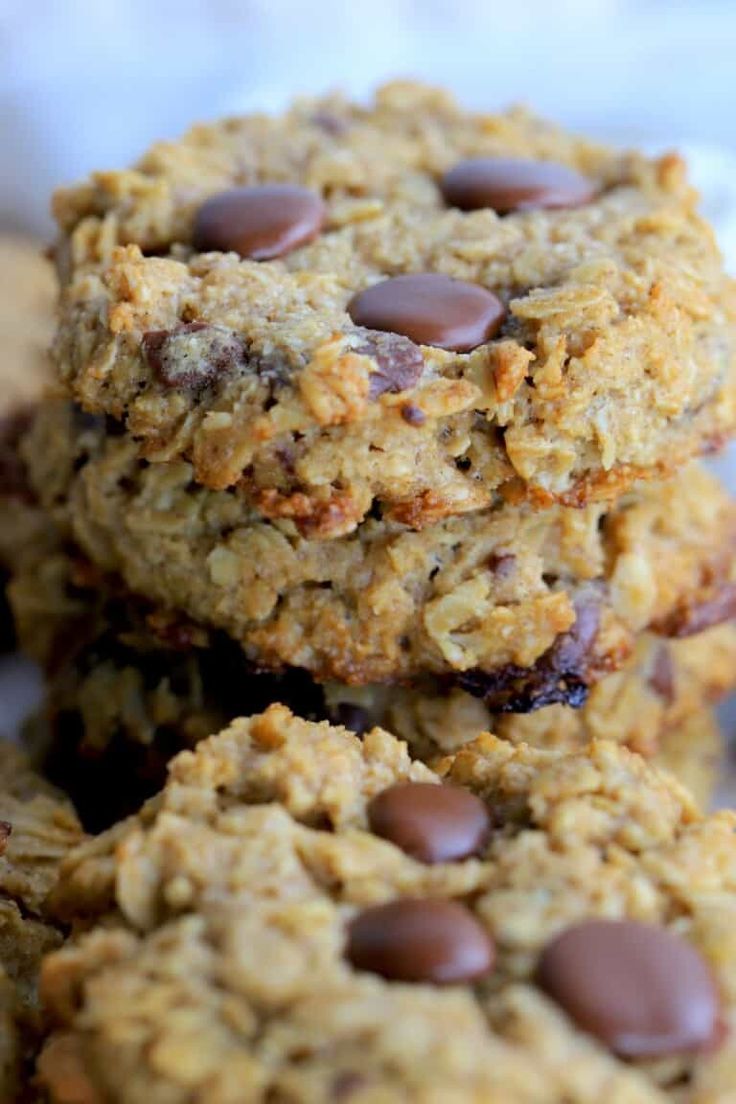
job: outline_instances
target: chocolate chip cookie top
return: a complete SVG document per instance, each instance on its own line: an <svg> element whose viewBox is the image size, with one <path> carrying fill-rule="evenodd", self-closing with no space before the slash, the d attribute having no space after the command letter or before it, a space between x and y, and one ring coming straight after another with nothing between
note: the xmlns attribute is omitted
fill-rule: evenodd
<svg viewBox="0 0 736 1104"><path fill-rule="evenodd" d="M196 480L214 488L243 486L262 515L294 517L322 539L350 531L373 507L400 509L416 526L489 505L500 492L540 504L614 497L635 478L657 476L730 435L734 421L735 318L733 289L675 156L653 161L593 145L518 111L496 116L465 113L444 93L400 83L382 89L368 108L337 99L295 107L280 118L253 116L195 129L178 142L157 145L130 171L95 174L89 182L59 193L55 204L62 235L59 251L68 280L56 345L59 376L86 407L121 418L146 459L188 458Z"/></svg>
<svg viewBox="0 0 736 1104"><path fill-rule="evenodd" d="M733 1084L735 1007L736 821L731 811L703 818L675 782L624 750L600 741L576 753L540 752L485 736L444 762L438 774L411 760L404 745L379 728L359 739L341 729L301 722L280 705L242 722L175 759L166 788L140 814L69 856L54 903L64 917L84 919L84 930L46 964L43 989L58 1024L39 1063L52 1100L61 1100L69 1077L92 1099L183 1101L197 1094L235 1103L247 1083L253 1099L329 1099L503 1100L552 1104L613 1098L643 1102L723 1100ZM371 830L368 809L387 788L404 783L465 788L492 811L494 829L476 856L428 865ZM647 949L641 977L656 980L656 992L629 990L632 957Z"/></svg>
<svg viewBox="0 0 736 1104"><path fill-rule="evenodd" d="M436 523L418 532L392 516L365 521L353 534L332 542L306 539L289 519L263 520L240 491L212 491L194 484L188 462L140 465L135 443L61 401L45 403L22 447L33 489L67 534L100 569L121 576L130 590L209 628L226 630L260 668L304 668L320 681L335 680L352 685L439 675L457 683L499 711L526 712L559 700L580 706L590 686L625 660L636 633L648 625L671 636L687 633L692 622L725 620L736 608L736 588L732 582L736 517L732 502L711 475L695 465L665 485L644 485L615 508L593 505L579 511L558 505L540 513L512 504Z"/></svg>

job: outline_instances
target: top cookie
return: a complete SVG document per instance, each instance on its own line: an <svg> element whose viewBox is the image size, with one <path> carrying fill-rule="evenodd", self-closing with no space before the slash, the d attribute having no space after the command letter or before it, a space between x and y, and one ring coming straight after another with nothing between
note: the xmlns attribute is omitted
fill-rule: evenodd
<svg viewBox="0 0 736 1104"><path fill-rule="evenodd" d="M732 429L736 303L710 230L700 220L680 162L672 155L656 161L591 145L523 113L471 116L435 89L398 83L382 89L369 109L336 98L295 107L281 118L247 117L193 130L178 143L156 145L132 171L96 174L88 183L58 193L54 207L63 233L59 253L68 280L55 352L62 378L87 408L123 418L147 459L190 458L197 480L215 489L241 484L265 516L290 516L312 537L345 534L374 506L415 526L488 505L499 492L574 505L616 494L634 478L658 475L721 441Z"/></svg>
<svg viewBox="0 0 736 1104"><path fill-rule="evenodd" d="M596 742L576 753L544 752L484 736L445 763L439 774L411 760L404 744L377 728L360 740L343 729L306 723L276 705L174 759L166 788L136 816L71 854L63 867L56 904L79 929L71 942L45 962L43 988L58 1027L40 1060L41 1077L58 1104L74 1099L132 1104L299 1102L502 1104L665 1104L727 1104L735 1084L736 919L736 823L730 811L705 819L673 780L612 743Z"/></svg>

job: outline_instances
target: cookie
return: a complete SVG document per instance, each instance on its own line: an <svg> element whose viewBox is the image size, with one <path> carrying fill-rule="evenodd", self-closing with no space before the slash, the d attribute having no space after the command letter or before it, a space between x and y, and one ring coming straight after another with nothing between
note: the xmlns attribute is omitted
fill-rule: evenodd
<svg viewBox="0 0 736 1104"><path fill-rule="evenodd" d="M68 800L30 770L22 754L11 745L0 743L0 1098L4 1101L26 1100L20 1093L24 1087L30 1058L38 1043L41 1021L37 990L39 965L43 955L58 947L62 939L61 931L48 908L48 897L55 883L60 859L83 838L80 826Z"/></svg>
<svg viewBox="0 0 736 1104"><path fill-rule="evenodd" d="M494 504L500 496L574 505L616 496L635 479L660 477L733 432L736 301L709 227L700 220L681 162L672 155L656 160L593 145L526 114L471 115L435 89L402 83L382 89L367 109L337 99L297 106L279 118L252 116L192 129L180 142L155 145L131 171L103 172L55 197L67 285L55 350L60 377L84 407L122 420L143 457L152 460L188 459L194 479L216 490L236 486L261 516L292 519L304 536L323 539L349 533L371 512L418 527Z"/></svg>
<svg viewBox="0 0 736 1104"><path fill-rule="evenodd" d="M0 232L0 266L5 276L2 302L0 306L0 329L3 341L3 354L0 372L2 391L0 398L0 419L36 400L50 378L47 350L53 333L55 293L52 266L43 255L41 242Z"/></svg>
<svg viewBox="0 0 736 1104"><path fill-rule="evenodd" d="M599 740L576 752L542 751L485 736L445 761L439 773L411 760L404 745L377 728L360 740L341 728L308 724L277 705L261 716L241 721L173 761L167 786L141 813L66 858L54 906L78 931L68 945L44 963L42 990L58 1025L38 1062L52 1101L65 1101L71 1083L80 1098L114 1102L286 1100L478 1101L496 1099L512 1102L726 1100L735 1082L736 815L702 816L674 780L620 747Z"/></svg>
<svg viewBox="0 0 736 1104"><path fill-rule="evenodd" d="M694 465L665 485L642 485L608 510L602 502L581 510L558 506L542 512L511 505L442 521L423 531L380 518L368 520L351 536L328 542L303 539L291 520L263 521L235 490L215 492L196 484L189 463L142 464L129 437L62 402L43 404L22 448L34 492L89 559L107 573L120 576L129 590L207 627L224 630L242 646L250 662L267 669L302 668L317 680L359 685L432 676L470 691L495 711L526 712L558 701L580 705L592 684L624 661L638 632L648 627L676 636L689 634L734 615L734 505L713 477Z"/></svg>
<svg viewBox="0 0 736 1104"><path fill-rule="evenodd" d="M222 633L209 634L194 624L170 619L101 578L81 557L73 557L67 548L14 580L10 591L25 649L46 665L47 679L45 705L26 735L44 772L71 794L88 829L98 830L131 811L164 781L167 760L181 748L190 747L237 716L258 711L279 700L308 717L332 719L359 733L379 723L407 742L414 756L431 761L487 729L511 741L541 747L575 748L597 736L619 741L673 770L705 807L712 795L720 754L719 732L708 707L733 688L736 669L736 627L728 623L679 641L643 634L623 668L596 684L582 709L553 704L528 715L493 714L482 701L457 688L444 690L427 678L414 688L395 685L348 686L334 682L321 686L296 669L277 675L257 671L245 661L242 651Z"/></svg>
<svg viewBox="0 0 736 1104"><path fill-rule="evenodd" d="M47 353L53 327L54 290L51 265L42 255L40 243L18 236L0 234L0 267L5 277L2 301L0 305L0 331L4 343L0 374L0 496L17 495L22 478L16 449L19 437L28 425L28 406L36 401L51 376ZM8 650L14 643L11 618L5 602L4 589L6 578L3 556L3 546L10 538L10 533L0 535L0 651Z"/></svg>

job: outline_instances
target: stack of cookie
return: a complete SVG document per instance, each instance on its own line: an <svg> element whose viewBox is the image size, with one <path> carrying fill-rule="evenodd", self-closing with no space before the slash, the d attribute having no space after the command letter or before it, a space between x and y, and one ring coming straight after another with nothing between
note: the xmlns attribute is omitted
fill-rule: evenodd
<svg viewBox="0 0 736 1104"><path fill-rule="evenodd" d="M697 458L724 443L736 423L736 297L677 157L654 159L595 146L517 110L500 116L465 114L444 93L394 83L366 109L337 97L297 105L281 118L253 116L195 128L179 142L155 145L131 171L101 173L55 196L61 299L54 358L58 393L43 400L19 446L25 474L22 492L4 498L15 519L3 542L19 638L48 672L48 703L29 737L48 774L69 789L88 825L103 826L159 786L171 755L233 718L281 700L306 718L335 720L360 733L381 722L430 763L487 729L514 744L573 749L603 735L673 767L704 802L712 783L719 742L709 704L736 681L735 507Z"/></svg>

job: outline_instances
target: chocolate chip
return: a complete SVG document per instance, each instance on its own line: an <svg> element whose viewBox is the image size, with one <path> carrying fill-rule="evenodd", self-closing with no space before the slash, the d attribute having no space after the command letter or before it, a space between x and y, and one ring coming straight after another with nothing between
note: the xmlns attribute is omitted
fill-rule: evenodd
<svg viewBox="0 0 736 1104"><path fill-rule="evenodd" d="M516 562L516 555L508 553L493 554L489 557L488 564L489 569L500 579L507 579L514 573Z"/></svg>
<svg viewBox="0 0 736 1104"><path fill-rule="evenodd" d="M406 898L366 909L355 917L348 927L346 957L356 969L378 974L390 980L409 982L429 982L440 985L472 981L489 973L495 963L495 946L487 933L465 906L449 900Z"/></svg>
<svg viewBox="0 0 736 1104"><path fill-rule="evenodd" d="M663 644L657 649L649 676L648 682L653 691L668 705L672 705L675 698L675 669L668 644Z"/></svg>
<svg viewBox="0 0 736 1104"><path fill-rule="evenodd" d="M679 936L663 928L627 920L589 920L568 929L550 943L542 953L537 972L538 983L582 1029L596 1036L622 1058L654 1057L711 1047L719 1035L719 1000L708 966L696 949Z"/></svg>
<svg viewBox="0 0 736 1104"><path fill-rule="evenodd" d="M497 158L480 158L461 161L445 174L440 184L446 203L464 210L491 208L501 214L516 211L577 207L590 201L595 194L595 187L592 181L566 166L552 162Z"/></svg>
<svg viewBox="0 0 736 1104"><path fill-rule="evenodd" d="M420 273L398 276L379 282L354 296L348 305L348 311L356 325L403 335L417 343L459 352L467 352L488 341L498 332L505 316L505 308L499 299L486 288L435 273Z"/></svg>
<svg viewBox="0 0 736 1104"><path fill-rule="evenodd" d="M736 618L736 583L727 583L716 587L708 597L696 603L684 602L669 615L652 626L655 632L674 638L686 638L729 620Z"/></svg>
<svg viewBox="0 0 736 1104"><path fill-rule="evenodd" d="M291 184L273 183L229 190L213 196L204 203L197 213L193 233L194 248L200 252L214 251L235 252L242 257L257 260L269 260L286 254L315 238L323 226L326 210L322 199L310 190Z"/></svg>
<svg viewBox="0 0 736 1104"><path fill-rule="evenodd" d="M360 341L352 348L355 353L373 358L377 362L378 370L370 375L369 398L374 400L384 393L397 393L415 386L422 374L424 367L424 360L420 348L407 338L399 334L376 331L364 330L359 333Z"/></svg>
<svg viewBox="0 0 736 1104"><path fill-rule="evenodd" d="M12 824L6 821L0 820L0 856L5 853L8 841L12 833Z"/></svg>
<svg viewBox="0 0 736 1104"><path fill-rule="evenodd" d="M416 427L420 427L426 423L426 416L422 410L413 404L408 403L401 406L401 415L404 421L408 424Z"/></svg>
<svg viewBox="0 0 736 1104"><path fill-rule="evenodd" d="M491 713L529 713L553 704L563 704L573 708L581 708L585 703L589 693L592 670L595 664L595 643L600 623L600 595L596 586L592 584L578 595L575 601L576 621L568 632L560 635L553 645L529 668L511 664L489 672L476 667L459 673L452 681L474 696L482 699Z"/></svg>
<svg viewBox="0 0 736 1104"><path fill-rule="evenodd" d="M368 823L374 833L390 841L417 860L429 864L456 861L478 853L486 841L490 831L490 818L484 803L469 791L456 786L407 782L393 785L376 796L368 806Z"/></svg>
<svg viewBox="0 0 736 1104"><path fill-rule="evenodd" d="M143 353L150 367L166 387L190 390L200 390L218 379L232 374L246 365L247 353L244 341L240 336L227 329L193 321L171 330L149 331L142 338Z"/></svg>

